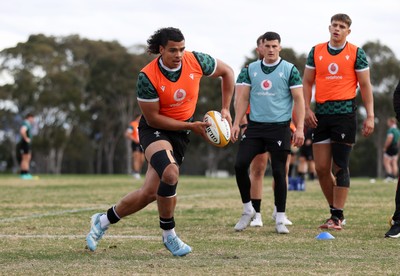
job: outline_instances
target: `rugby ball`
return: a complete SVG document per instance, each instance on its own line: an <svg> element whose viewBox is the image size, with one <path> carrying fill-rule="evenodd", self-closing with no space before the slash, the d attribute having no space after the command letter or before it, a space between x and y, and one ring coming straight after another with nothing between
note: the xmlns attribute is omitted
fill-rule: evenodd
<svg viewBox="0 0 400 276"><path fill-rule="evenodd" d="M205 132L206 130L206 135L211 143L213 145L219 147L224 147L229 144L231 133L230 126L227 120L226 119L222 119L220 112L216 111L208 111L204 116L203 121L211 123L211 125L207 127L206 126Z"/></svg>

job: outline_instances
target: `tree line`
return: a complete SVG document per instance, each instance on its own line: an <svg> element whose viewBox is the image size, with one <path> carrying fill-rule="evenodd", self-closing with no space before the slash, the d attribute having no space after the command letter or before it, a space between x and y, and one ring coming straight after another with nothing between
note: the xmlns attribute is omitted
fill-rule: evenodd
<svg viewBox="0 0 400 276"><path fill-rule="evenodd" d="M140 112L137 104L135 90L138 72L154 57L147 54L144 45L139 45L129 48L124 47L116 41L96 41L82 38L77 35L57 37L38 34L29 36L27 41L0 51L0 71L3 81L0 86L0 170L7 172L15 171L18 167L15 150L19 137L19 128L25 114L31 112L35 114L36 120L32 163L34 173L53 174L103 174L128 173L130 169L130 142L125 139L124 133L135 113ZM393 91L399 80L400 74L400 63L391 49L378 41L368 42L362 46L369 60L375 103L376 129L372 137L366 138L359 135L351 157L350 165L353 176L382 176L382 149L386 134L386 119L394 115L392 104ZM185 174L204 175L206 171L226 170L232 174L238 143L229 145L222 149L211 146L193 133L181 172ZM208 110L219 110L221 99L219 79L203 78L195 118L199 121ZM307 55L296 53L292 48L284 48L281 53L282 58L294 63L302 75ZM365 113L361 105L358 111L360 133ZM253 50L251 57L244 57L244 65L256 59L257 55ZM359 92L357 102L361 104Z"/></svg>

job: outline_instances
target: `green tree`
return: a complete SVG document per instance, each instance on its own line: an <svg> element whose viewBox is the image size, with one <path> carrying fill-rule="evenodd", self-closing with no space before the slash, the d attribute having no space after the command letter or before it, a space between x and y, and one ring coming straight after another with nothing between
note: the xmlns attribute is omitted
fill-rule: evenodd
<svg viewBox="0 0 400 276"><path fill-rule="evenodd" d="M115 151L119 142L124 141L123 154L127 161L128 146L122 138L122 134L132 117L135 103L134 89L136 84L136 76L141 67L150 59L146 54L131 54L117 42L90 41L75 35L64 37L47 37L40 34L30 36L27 42L19 44L15 47L6 49L1 52L2 59L1 70L6 72L13 78L13 82L2 86L0 92L5 95L4 99L9 100L15 105L21 114L33 110L38 119L40 130L37 137L33 140L35 150L34 159L38 165L38 170L45 173L61 173L63 161L69 152L78 152L82 145L77 143L85 134L93 142L88 144L97 154L90 155L91 159L83 155L76 160L96 164L91 168L101 168L95 172L102 173L103 165L107 173L113 172ZM14 134L18 131L18 124L14 125ZM69 151L65 152L67 146ZM67 160L72 159L67 156Z"/></svg>
<svg viewBox="0 0 400 276"><path fill-rule="evenodd" d="M76 81L77 77L73 67L66 62L68 55L66 50L61 43L57 42L55 38L42 35L31 35L26 43L20 43L15 47L3 50L2 55L4 58L2 65L2 70L6 70L13 78L14 82L6 86L10 100L17 106L20 113L24 113L33 111L39 121L41 131L37 140L33 140L34 147L38 147L38 153L40 153L40 140L46 140L47 158L43 159L47 161L47 172L60 173L63 150L65 147L64 139L48 139L51 137L60 137L60 131L68 122L72 114L71 109L76 109L80 103L74 96L74 91L79 91L79 82ZM19 125L16 125L15 133L17 133ZM68 136L68 129L63 134Z"/></svg>

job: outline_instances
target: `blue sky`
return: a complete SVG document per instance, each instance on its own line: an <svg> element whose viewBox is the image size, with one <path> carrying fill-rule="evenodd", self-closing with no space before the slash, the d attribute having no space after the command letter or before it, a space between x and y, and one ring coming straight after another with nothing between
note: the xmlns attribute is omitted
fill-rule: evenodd
<svg viewBox="0 0 400 276"><path fill-rule="evenodd" d="M145 44L148 37L158 28L171 26L180 28L185 36L187 49L205 52L230 64L237 75L246 57L250 55L255 45L256 37L267 31L274 31L280 33L283 47L293 48L297 53L307 53L314 44L329 40L328 28L331 16L336 13L348 13L353 20L352 31L347 40L361 47L367 41L378 41L391 48L400 60L400 39L399 22L400 0L338 0L334 1L316 0L305 0L301 1L291 0L279 1L257 0L201 0L196 1L180 0L78 0L61 1L57 0L18 0L8 1L2 0L0 12L0 49L14 46L19 42L25 42L30 34L42 33L46 35L61 36L76 34L89 39L116 40L127 47L137 44Z"/></svg>

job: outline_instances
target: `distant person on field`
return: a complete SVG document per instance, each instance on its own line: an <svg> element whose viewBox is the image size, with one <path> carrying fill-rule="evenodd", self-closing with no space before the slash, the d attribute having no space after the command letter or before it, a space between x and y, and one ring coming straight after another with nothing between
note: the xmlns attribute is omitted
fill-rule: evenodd
<svg viewBox="0 0 400 276"><path fill-rule="evenodd" d="M386 138L383 149L384 154L383 155L383 163L386 173L385 177L385 182L393 182L398 176L398 161L399 145L398 147L400 136L400 131L396 123L396 118L392 117L387 120L387 124L389 128L386 135Z"/></svg>
<svg viewBox="0 0 400 276"><path fill-rule="evenodd" d="M139 127L140 142L144 149L148 167L144 183L141 188L128 194L104 213L93 214L91 221L91 229L86 239L88 248L93 251L97 248L98 242L110 225L117 223L120 219L137 212L156 200L158 208L159 224L162 231L162 240L166 248L175 256L184 256L192 251L191 247L182 241L175 232L175 208L177 201L177 186L179 178L179 169L184 159L185 152L190 141L189 136L192 131L207 140L205 129L210 123L199 121L194 121L193 117L198 100L200 81L203 76L215 78L221 78L222 101L221 114L231 125L230 105L234 90L234 73L231 67L222 61L204 53L186 51L184 37L179 29L170 27L158 29L147 41L149 53L159 55L142 69L138 76L137 91L137 99L143 115L140 120Z"/></svg>
<svg viewBox="0 0 400 276"><path fill-rule="evenodd" d="M330 217L318 228L341 230L345 222L344 209L350 185L349 159L352 147L355 143L357 124L356 111L357 107L355 101L358 85L360 90L362 99L367 114L362 127L362 136L369 137L374 132L374 107L372 89L370 81L370 72L366 54L362 49L348 42L347 37L351 32L350 28L352 21L347 14L336 14L331 17L329 28L330 40L312 47L307 59L303 80L306 111L305 123L307 127L314 128L313 151L317 174L320 185L329 207ZM310 107L314 84L315 90L316 110L312 111Z"/></svg>
<svg viewBox="0 0 400 276"><path fill-rule="evenodd" d="M391 226L389 230L385 235L385 237L390 238L399 238L400 236L400 176L398 176L398 180L396 188L395 203L395 211L390 222ZM396 114L397 121L400 121L400 80L394 92L393 100L394 110Z"/></svg>
<svg viewBox="0 0 400 276"><path fill-rule="evenodd" d="M311 128L305 128L305 140L304 144L300 147L299 151L298 164L297 172L299 177L305 182L306 178L306 177L308 173L308 178L313 181L315 178L315 164L313 156L312 147L312 139L313 131L315 131Z"/></svg>
<svg viewBox="0 0 400 276"><path fill-rule="evenodd" d="M32 113L28 113L25 117L19 132L20 132L21 139L17 145L17 154L20 164L20 177L23 179L31 179L33 178L30 172L30 163L32 155L31 154L32 148L31 150L32 136L32 126L34 122L34 116Z"/></svg>
<svg viewBox="0 0 400 276"><path fill-rule="evenodd" d="M234 228L237 231L242 231L249 225L256 213L251 201L250 191L251 183L248 171L253 158L259 154L269 152L275 187L274 193L275 205L277 207L275 231L280 234L290 233L284 222L286 216L285 212L287 193L287 175L286 164L292 141L295 146L301 146L304 141L303 127L304 123L304 98L303 98L301 77L299 72L294 65L280 58L279 54L281 50L281 39L279 34L274 32L266 32L262 38L261 52L264 58L251 63L239 73L236 83L237 98L235 119L232 131L232 142L236 142L239 138L240 132L240 124L250 103L250 109L248 125L241 138L235 164L236 180L243 205L243 214ZM290 126L293 106L295 111L296 119L296 130L291 138Z"/></svg>
<svg viewBox="0 0 400 276"><path fill-rule="evenodd" d="M139 141L139 129L138 131L139 121L142 115L137 115L133 121L130 124L125 133L125 137L130 140L131 140L131 148L132 152L131 156L132 168L132 174L135 179L140 179L140 175L145 158L144 153Z"/></svg>

